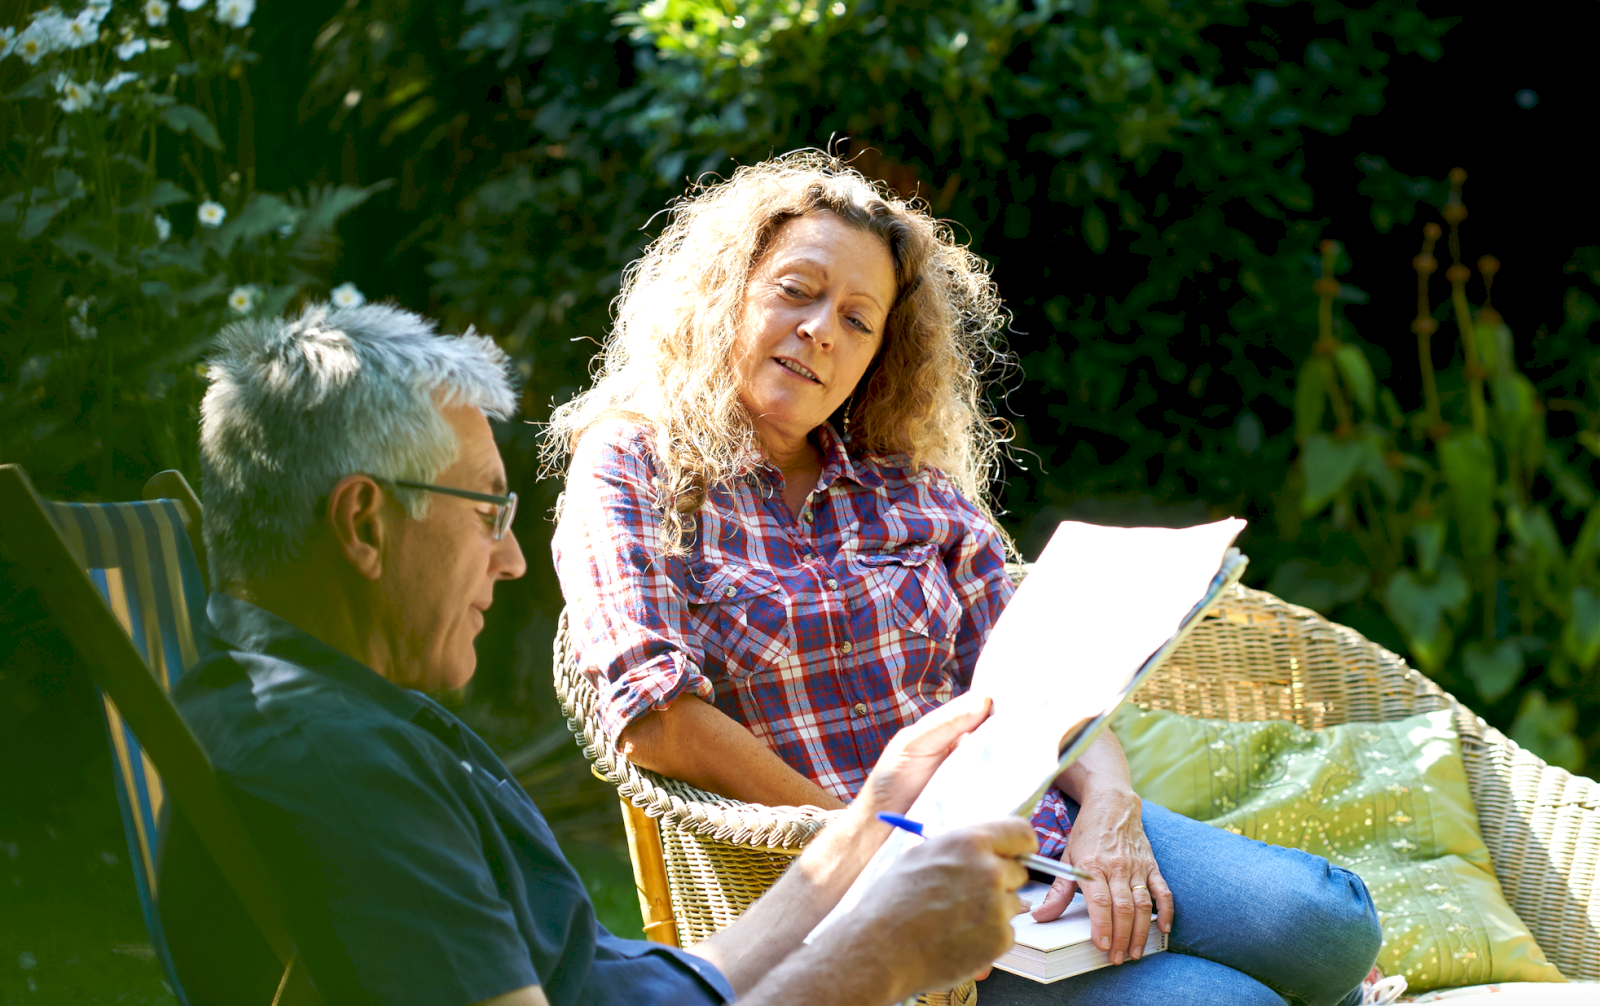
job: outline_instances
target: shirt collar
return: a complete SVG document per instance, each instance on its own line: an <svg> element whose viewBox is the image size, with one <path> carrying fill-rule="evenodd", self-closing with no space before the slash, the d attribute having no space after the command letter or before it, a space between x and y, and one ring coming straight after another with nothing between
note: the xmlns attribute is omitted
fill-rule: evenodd
<svg viewBox="0 0 1600 1006"><path fill-rule="evenodd" d="M839 479L848 479L868 488L876 488L884 484L884 480L874 467L852 458L848 449L848 442L837 433L830 424L825 422L817 430L817 443L822 455L823 469L817 488L825 489Z"/></svg>
<svg viewBox="0 0 1600 1006"><path fill-rule="evenodd" d="M422 718L431 722L439 707L422 693L395 685L364 664L351 658L273 613L223 592L214 592L208 599L207 616L211 626L210 634L227 649L265 655L360 691L383 709L404 721Z"/></svg>

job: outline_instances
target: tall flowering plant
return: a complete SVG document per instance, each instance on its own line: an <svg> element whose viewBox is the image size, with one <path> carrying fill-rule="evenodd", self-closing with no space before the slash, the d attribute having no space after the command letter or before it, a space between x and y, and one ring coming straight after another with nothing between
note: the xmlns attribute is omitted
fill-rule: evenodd
<svg viewBox="0 0 1600 1006"><path fill-rule="evenodd" d="M1278 567L1269 590L1325 609L1367 602L1390 620L1412 661L1549 762L1580 772L1595 757L1600 713L1600 513L1593 474L1600 451L1600 415L1583 401L1548 394L1564 381L1538 385L1517 366L1532 355L1489 301L1499 262L1489 255L1476 261L1485 299L1477 309L1467 299L1473 270L1464 262L1461 227L1468 214L1462 195L1465 171L1454 170L1442 214L1447 230L1428 222L1413 266L1417 279L1417 317L1410 323L1416 346L1389 344L1416 356L1423 394L1419 409L1402 410L1399 397L1375 377L1366 354L1334 307L1354 292L1337 281L1343 258L1338 244L1326 240L1313 290L1319 301L1319 336L1298 377L1295 398L1295 432L1300 452L1282 498L1289 538L1317 544L1333 565L1293 560ZM1575 288L1568 300L1569 325L1593 311ZM1438 369L1435 337L1456 342L1452 366ZM1436 308L1432 294L1446 249L1448 294ZM1553 407L1581 417L1551 428L1548 412ZM1591 372L1577 382L1581 399L1598 387Z"/></svg>
<svg viewBox="0 0 1600 1006"><path fill-rule="evenodd" d="M92 0L75 9L51 6L33 13L26 24L0 27L0 454L0 461L21 461L59 492L116 495L157 467L193 468L194 415L201 384L198 363L210 334L229 319L281 311L302 293L328 294L336 223L377 188L325 187L285 193L257 191L249 81L259 57L250 47L256 0Z"/></svg>

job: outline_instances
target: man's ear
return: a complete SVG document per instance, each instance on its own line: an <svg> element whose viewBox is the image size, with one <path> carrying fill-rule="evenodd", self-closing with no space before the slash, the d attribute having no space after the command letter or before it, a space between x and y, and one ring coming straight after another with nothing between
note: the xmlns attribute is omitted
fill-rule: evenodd
<svg viewBox="0 0 1600 1006"><path fill-rule="evenodd" d="M376 581L383 572L383 554L388 528L384 491L368 475L354 474L343 478L329 494L327 512L329 528L345 558L358 574L369 580Z"/></svg>

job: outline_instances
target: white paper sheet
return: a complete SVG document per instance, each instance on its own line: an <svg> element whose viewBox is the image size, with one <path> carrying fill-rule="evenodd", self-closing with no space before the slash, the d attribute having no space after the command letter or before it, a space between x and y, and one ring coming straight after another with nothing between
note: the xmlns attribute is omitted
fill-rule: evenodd
<svg viewBox="0 0 1600 1006"><path fill-rule="evenodd" d="M1177 632L1183 621L1205 595L1230 545L1247 522L1236 518L1185 529L1107 527L1063 521L996 624L976 664L972 690L992 697L993 713L941 766L907 814L931 835L1012 814L1055 772L1060 741L1068 729L1113 707L1147 659ZM899 855L922 839L896 829L813 935L855 906L870 885L889 870Z"/></svg>

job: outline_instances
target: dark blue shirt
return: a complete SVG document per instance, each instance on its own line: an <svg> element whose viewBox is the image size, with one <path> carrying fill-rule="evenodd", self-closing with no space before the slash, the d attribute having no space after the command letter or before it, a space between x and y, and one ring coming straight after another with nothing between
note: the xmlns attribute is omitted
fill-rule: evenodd
<svg viewBox="0 0 1600 1006"><path fill-rule="evenodd" d="M292 930L309 972L327 1002L462 1006L530 985L540 985L552 1005L630 1003L715 1004L733 1000L732 988L713 965L673 948L615 937L598 924L584 888L533 802L487 745L452 714L420 693L397 686L283 620L238 599L217 593L208 602L210 644L175 689L176 702L212 759L287 901ZM176 807L161 869L160 904L169 943L191 1004L269 1002L279 969Z"/></svg>

